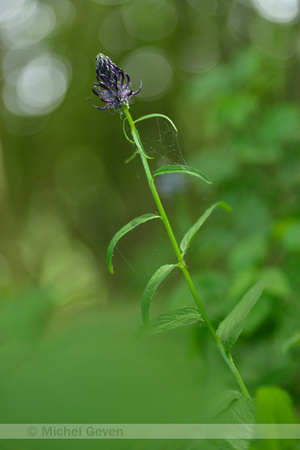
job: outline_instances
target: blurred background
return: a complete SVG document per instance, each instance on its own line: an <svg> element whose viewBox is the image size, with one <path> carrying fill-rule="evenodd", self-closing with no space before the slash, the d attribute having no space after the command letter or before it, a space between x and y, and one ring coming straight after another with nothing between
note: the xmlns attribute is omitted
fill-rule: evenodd
<svg viewBox="0 0 300 450"><path fill-rule="evenodd" d="M186 260L208 313L216 326L257 279L271 277L272 283L250 315L244 332L234 352L236 362L252 393L261 384L278 384L289 392L295 404L299 401L299 356L300 150L300 26L300 5L298 0L85 0L2 0L0 5L1 87L0 195L0 327L1 397L11 405L1 412L1 421L33 421L43 410L49 423L58 418L68 423L79 421L124 423L127 416L117 416L118 403L110 407L109 420L96 399L89 407L90 393L101 399L115 372L121 370L123 381L118 395L126 405L127 378L137 389L137 397L144 395L146 382L150 402L162 372L179 378L171 390L162 388L167 406L185 384L189 392L180 394L188 405L209 386L209 393L236 387L203 328L193 327L148 339L126 359L118 344L127 340L141 323L139 308L141 295L149 278L160 265L175 261L161 223L143 224L120 241L114 256L114 277L106 269L105 254L111 237L125 224L136 216L156 211L138 157L125 166L124 162L135 150L124 138L120 115L94 109L87 100L103 107L91 91L95 76L95 55L103 52L130 75L134 91L138 88L140 75L144 84L131 109L134 118L155 112L168 115L180 130L177 137L169 123L159 118L140 123L139 130L154 169L163 164L180 163L197 167L214 182L211 187L196 179L172 175L159 180L158 188L179 240L205 209L218 200L228 201L234 212L215 211L194 241ZM182 279L173 274L163 285L153 304L152 315L183 305L193 305ZM168 420L172 406L158 417L147 414L138 399L133 411L139 411L142 422ZM198 404L191 407L191 418L179 413L188 409L178 405L177 421L200 420ZM95 393L98 376L105 379ZM210 375L216 366L221 378ZM28 393L37 384L38 394ZM58 406L65 416L55 415ZM137 420L133 412L127 422Z"/></svg>

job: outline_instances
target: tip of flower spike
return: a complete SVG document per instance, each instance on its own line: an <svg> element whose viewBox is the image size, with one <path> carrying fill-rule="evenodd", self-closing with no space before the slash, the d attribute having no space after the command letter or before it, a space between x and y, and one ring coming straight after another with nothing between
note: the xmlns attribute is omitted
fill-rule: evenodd
<svg viewBox="0 0 300 450"><path fill-rule="evenodd" d="M99 53L95 58L96 62L98 60L105 59L109 59L107 56L101 53Z"/></svg>
<svg viewBox="0 0 300 450"><path fill-rule="evenodd" d="M106 62L107 63L111 62L110 58L107 56L101 53L100 53L95 57L96 65L96 66L102 63L102 62Z"/></svg>

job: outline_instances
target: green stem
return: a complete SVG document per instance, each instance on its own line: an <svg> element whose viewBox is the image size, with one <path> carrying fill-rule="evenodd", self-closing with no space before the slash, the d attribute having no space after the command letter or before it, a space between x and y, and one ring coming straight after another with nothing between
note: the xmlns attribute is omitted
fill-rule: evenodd
<svg viewBox="0 0 300 450"><path fill-rule="evenodd" d="M128 108L123 107L123 109L131 130L132 137L139 151L146 175L149 186L154 199L170 240L178 261L178 265L181 269L188 285L195 302L198 307L210 333L226 363L233 374L244 396L251 398L250 395L234 363L231 355L227 353L222 343L217 335L211 322L207 315L205 310L199 297L184 261L174 234L165 211L162 204L153 179L145 153L144 149L134 122Z"/></svg>

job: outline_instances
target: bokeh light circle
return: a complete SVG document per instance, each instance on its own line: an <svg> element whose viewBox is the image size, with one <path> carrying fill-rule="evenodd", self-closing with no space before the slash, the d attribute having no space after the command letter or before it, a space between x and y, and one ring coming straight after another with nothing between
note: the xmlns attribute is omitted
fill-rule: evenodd
<svg viewBox="0 0 300 450"><path fill-rule="evenodd" d="M0 10L0 24L2 19L1 36L4 43L8 48L13 48L24 47L35 44L45 38L54 28L56 24L56 19L54 11L50 5L33 1L27 2L19 2L19 4L14 3L10 5L10 9L6 9L6 14ZM6 20L3 19L6 15Z"/></svg>
<svg viewBox="0 0 300 450"><path fill-rule="evenodd" d="M288 61L296 54L297 48L297 41L295 32L287 27L279 26L274 23L267 26L265 20L259 17L257 17L250 22L249 33L250 39L258 50L268 57L278 61Z"/></svg>
<svg viewBox="0 0 300 450"><path fill-rule="evenodd" d="M121 5L128 2L130 0L93 0L96 2L102 5L109 6Z"/></svg>
<svg viewBox="0 0 300 450"><path fill-rule="evenodd" d="M180 67L183 71L191 73L201 73L210 70L218 62L220 55L218 42L214 35L211 35L203 37L197 36L191 37L186 39L182 41L180 51Z"/></svg>
<svg viewBox="0 0 300 450"><path fill-rule="evenodd" d="M125 28L123 21L121 12L119 8L111 11L103 20L100 29L99 33L99 37L101 42L109 51L118 53L126 51L135 47L136 40L131 36Z"/></svg>
<svg viewBox="0 0 300 450"><path fill-rule="evenodd" d="M299 0L252 0L252 2L255 7L261 15L261 16L270 21L281 23L288 23L295 20L299 14Z"/></svg>
<svg viewBox="0 0 300 450"><path fill-rule="evenodd" d="M142 78L143 86L141 91L138 95L139 98L143 98L145 100L152 100L161 97L166 92L170 85L173 77L173 72L170 64L164 54L155 48L151 47L144 47L130 53L122 65L123 69L128 73L131 79L133 90L137 89L140 83L139 76Z"/></svg>
<svg viewBox="0 0 300 450"><path fill-rule="evenodd" d="M123 18L124 24L127 30L133 37L144 40L152 41L161 39L169 35L175 28L177 21L177 16L172 2L168 0L134 0L123 7Z"/></svg>
<svg viewBox="0 0 300 450"><path fill-rule="evenodd" d="M3 92L4 103L7 109L14 114L23 115L42 115L47 114L55 109L62 101L68 88L70 70L68 70L67 64L62 58L46 53L31 60L20 69L15 71L11 81L6 81Z"/></svg>

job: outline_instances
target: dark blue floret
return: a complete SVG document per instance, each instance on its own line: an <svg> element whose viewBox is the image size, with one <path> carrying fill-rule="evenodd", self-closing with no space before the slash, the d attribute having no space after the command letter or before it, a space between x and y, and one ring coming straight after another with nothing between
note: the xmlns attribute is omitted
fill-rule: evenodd
<svg viewBox="0 0 300 450"><path fill-rule="evenodd" d="M111 109L123 113L122 107L125 106L128 108L134 96L140 92L142 85L142 81L138 90L134 92L131 89L130 79L129 75L113 63L110 58L100 53L95 57L96 63L96 77L98 82L94 83L92 90L94 94L100 98L107 105L100 107L93 105L96 108L100 110Z"/></svg>

